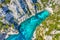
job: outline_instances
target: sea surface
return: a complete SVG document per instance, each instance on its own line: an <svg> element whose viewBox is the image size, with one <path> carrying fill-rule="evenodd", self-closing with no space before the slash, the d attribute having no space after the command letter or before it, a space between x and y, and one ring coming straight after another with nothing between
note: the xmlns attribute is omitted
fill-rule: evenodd
<svg viewBox="0 0 60 40"><path fill-rule="evenodd" d="M33 36L33 34L37 26L38 26L50 15L49 11L45 10L41 11L43 12L35 13L37 14L27 19L20 24L19 27L18 32L19 30L19 34L15 35L11 35L5 40L31 40L31 39Z"/></svg>

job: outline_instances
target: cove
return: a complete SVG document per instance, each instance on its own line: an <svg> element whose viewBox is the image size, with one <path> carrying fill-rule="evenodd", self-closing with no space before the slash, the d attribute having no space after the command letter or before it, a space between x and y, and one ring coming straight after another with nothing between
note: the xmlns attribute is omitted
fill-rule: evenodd
<svg viewBox="0 0 60 40"><path fill-rule="evenodd" d="M27 19L20 24L19 27L18 32L19 30L19 34L15 35L13 35L9 36L6 40L31 40L31 39L36 28L38 26L47 18L50 14L48 10L44 10L38 13L35 13L37 14Z"/></svg>

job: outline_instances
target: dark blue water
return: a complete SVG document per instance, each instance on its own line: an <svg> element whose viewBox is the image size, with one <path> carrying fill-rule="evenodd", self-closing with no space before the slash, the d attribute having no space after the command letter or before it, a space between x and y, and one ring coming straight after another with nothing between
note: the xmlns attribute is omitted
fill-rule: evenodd
<svg viewBox="0 0 60 40"><path fill-rule="evenodd" d="M37 0L32 0L33 3L37 3Z"/></svg>
<svg viewBox="0 0 60 40"><path fill-rule="evenodd" d="M32 0L32 2L34 5L35 13L37 13L37 8L36 3L38 3L37 0Z"/></svg>
<svg viewBox="0 0 60 40"><path fill-rule="evenodd" d="M14 35L12 35L5 40L31 40L32 37L35 30L37 26L39 26L42 22L43 21L50 15L49 11L45 10L43 11L38 13L34 16L33 16L22 22L19 26L19 31L18 29L19 33L20 34Z"/></svg>
<svg viewBox="0 0 60 40"><path fill-rule="evenodd" d="M25 0L19 0L19 2L21 6L21 7L25 13L27 13L26 6L27 8L27 4L23 1Z"/></svg>

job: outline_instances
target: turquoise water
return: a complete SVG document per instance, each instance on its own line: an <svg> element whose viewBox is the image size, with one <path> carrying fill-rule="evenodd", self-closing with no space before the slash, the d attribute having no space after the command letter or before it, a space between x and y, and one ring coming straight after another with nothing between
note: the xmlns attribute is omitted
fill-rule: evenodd
<svg viewBox="0 0 60 40"><path fill-rule="evenodd" d="M7 38L6 40L31 40L32 37L35 30L37 26L41 24L43 20L44 21L50 14L49 11L45 10L43 11L38 13L34 16L31 17L24 21L20 24L19 33L20 34L14 35L13 35Z"/></svg>

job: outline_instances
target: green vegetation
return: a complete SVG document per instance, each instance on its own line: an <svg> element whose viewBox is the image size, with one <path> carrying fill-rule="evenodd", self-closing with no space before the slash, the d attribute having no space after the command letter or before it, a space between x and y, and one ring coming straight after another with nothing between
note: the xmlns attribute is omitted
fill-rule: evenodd
<svg viewBox="0 0 60 40"><path fill-rule="evenodd" d="M60 29L57 24L58 24L57 21L58 23L57 17L57 13L56 13L52 15L45 21L49 20L52 20L52 22L50 21L50 23L48 23L49 28L48 26L49 29L48 32L45 33L49 35L51 31L55 29L58 30Z"/></svg>
<svg viewBox="0 0 60 40"><path fill-rule="evenodd" d="M1 18L0 18L1 21L3 19Z"/></svg>
<svg viewBox="0 0 60 40"><path fill-rule="evenodd" d="M41 10L41 6L38 2L37 4L36 2L37 10Z"/></svg>
<svg viewBox="0 0 60 40"><path fill-rule="evenodd" d="M14 24L10 25L13 27L11 28L14 28Z"/></svg>
<svg viewBox="0 0 60 40"><path fill-rule="evenodd" d="M9 25L7 24L3 24L0 20L0 30L4 29L4 30L9 28ZM12 24L11 27L14 28L14 24Z"/></svg>
<svg viewBox="0 0 60 40"><path fill-rule="evenodd" d="M1 20L5 17L0 17L0 21Z"/></svg>
<svg viewBox="0 0 60 40"><path fill-rule="evenodd" d="M10 3L10 0L5 0L5 2L2 2L5 4Z"/></svg>
<svg viewBox="0 0 60 40"><path fill-rule="evenodd" d="M9 27L9 25L7 23L5 26L5 29L8 29Z"/></svg>
<svg viewBox="0 0 60 40"><path fill-rule="evenodd" d="M43 40L43 37L41 36L37 36L36 40Z"/></svg>
<svg viewBox="0 0 60 40"><path fill-rule="evenodd" d="M54 30L59 30L60 32L60 21L59 23L60 17L60 9L56 12L53 13L55 14L52 14L43 22L42 23L43 26L38 27L41 28L42 27L46 29L47 27L49 30L45 32L45 35L52 35L50 33ZM59 40L60 40L59 38L60 36L60 34L57 34L53 35L53 40ZM38 29L39 30L35 30L39 32L36 32L37 36L36 35L37 38L35 39L39 38L38 39L42 38L39 36L41 32L40 31L42 31ZM52 7L53 8L56 6ZM58 17L58 15L59 15L59 16ZM58 27L58 25L59 25L59 26Z"/></svg>
<svg viewBox="0 0 60 40"><path fill-rule="evenodd" d="M49 3L53 6L51 6L54 10L56 5L58 5L53 2L55 1L52 1Z"/></svg>
<svg viewBox="0 0 60 40"><path fill-rule="evenodd" d="M44 36L42 30L42 26L40 30L40 26L35 30L39 30L37 31L36 32L36 40L44 40L43 37Z"/></svg>
<svg viewBox="0 0 60 40"><path fill-rule="evenodd" d="M11 0L5 0L4 2L0 4L0 8L2 8L2 4L6 4L5 5L10 3Z"/></svg>
<svg viewBox="0 0 60 40"><path fill-rule="evenodd" d="M41 0L42 3L45 3L43 2L48 3L49 0Z"/></svg>
<svg viewBox="0 0 60 40"><path fill-rule="evenodd" d="M56 26L52 24L48 25L50 26L48 32L47 30L46 35L50 35L50 32L55 29L56 29Z"/></svg>
<svg viewBox="0 0 60 40"><path fill-rule="evenodd" d="M45 8L49 0L41 0L42 3L44 7Z"/></svg>
<svg viewBox="0 0 60 40"><path fill-rule="evenodd" d="M2 6L2 4L0 4L0 9Z"/></svg>
<svg viewBox="0 0 60 40"><path fill-rule="evenodd" d="M51 39L56 40L60 40L60 34L55 34L53 38Z"/></svg>
<svg viewBox="0 0 60 40"><path fill-rule="evenodd" d="M4 25L1 21L0 24L0 30L3 29L8 29L9 27L9 25L7 24Z"/></svg>
<svg viewBox="0 0 60 40"><path fill-rule="evenodd" d="M3 24L0 20L0 31L2 28Z"/></svg>

